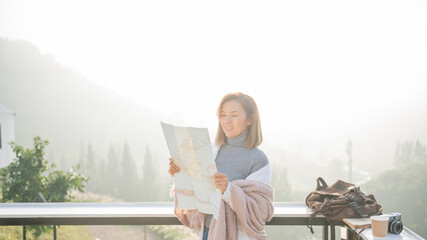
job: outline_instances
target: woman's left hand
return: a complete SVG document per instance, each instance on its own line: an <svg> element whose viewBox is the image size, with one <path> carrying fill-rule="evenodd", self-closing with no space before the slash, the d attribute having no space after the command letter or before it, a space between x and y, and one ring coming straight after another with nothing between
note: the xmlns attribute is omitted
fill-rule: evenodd
<svg viewBox="0 0 427 240"><path fill-rule="evenodd" d="M215 187L219 189L222 194L224 193L228 186L228 179L227 175L219 172L217 172L213 175Z"/></svg>

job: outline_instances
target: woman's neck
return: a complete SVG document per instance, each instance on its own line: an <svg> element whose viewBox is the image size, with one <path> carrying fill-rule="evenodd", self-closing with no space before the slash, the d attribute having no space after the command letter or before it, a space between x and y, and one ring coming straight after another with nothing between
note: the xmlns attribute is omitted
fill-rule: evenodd
<svg viewBox="0 0 427 240"><path fill-rule="evenodd" d="M237 136L231 138L227 138L226 140L226 144L230 146L237 147L243 147L245 143L248 133L246 132L243 133Z"/></svg>

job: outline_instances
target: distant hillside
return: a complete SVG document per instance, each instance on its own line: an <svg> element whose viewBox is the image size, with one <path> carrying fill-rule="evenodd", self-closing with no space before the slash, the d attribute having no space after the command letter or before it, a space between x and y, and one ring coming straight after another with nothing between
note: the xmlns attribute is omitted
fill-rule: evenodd
<svg viewBox="0 0 427 240"><path fill-rule="evenodd" d="M95 84L74 70L64 67L55 61L54 57L50 54L42 55L37 47L26 41L13 41L0 37L0 103L16 113L16 142L27 147L31 146L33 137L38 135L51 142L49 151L54 152L55 156L67 155L76 158L89 141L97 154L106 156L110 145L123 147L124 141L128 141L135 162L140 165L147 143L155 154L153 156L167 159L168 154L166 149L159 122L160 115L149 110L101 86Z"/></svg>

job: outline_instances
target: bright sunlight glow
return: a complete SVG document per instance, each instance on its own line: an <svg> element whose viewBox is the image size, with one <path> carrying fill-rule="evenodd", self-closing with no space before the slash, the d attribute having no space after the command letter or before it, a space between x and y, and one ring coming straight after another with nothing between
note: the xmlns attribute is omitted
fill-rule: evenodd
<svg viewBox="0 0 427 240"><path fill-rule="evenodd" d="M295 1L87 1L80 0L70 1L47 0L38 1L8 1L0 0L0 36L31 41L44 53L54 55L57 61L80 72L90 80L115 91L169 117L175 117L176 123L208 127L213 134L216 130L215 110L222 96L229 92L241 91L254 97L260 108L265 135L270 137L270 144L300 147L302 139L310 138L315 146L321 142L325 145L334 141L344 144L349 138L366 137L370 131L386 131L381 126L395 127L399 122L398 115L426 107L427 83L427 22L426 17L427 5L425 1L319 1L315 0ZM393 139L399 139L399 129L395 130ZM414 133L414 137L422 138L426 134Z"/></svg>

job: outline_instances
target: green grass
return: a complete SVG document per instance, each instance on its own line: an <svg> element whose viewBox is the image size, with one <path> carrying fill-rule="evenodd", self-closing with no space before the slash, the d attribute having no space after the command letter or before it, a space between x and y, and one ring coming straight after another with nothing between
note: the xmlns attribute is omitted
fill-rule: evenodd
<svg viewBox="0 0 427 240"><path fill-rule="evenodd" d="M91 235L88 230L87 227L83 226L61 226L61 227L57 229L57 239L66 240L70 239L71 240L90 240L92 239ZM51 238L46 238L49 239L53 239Z"/></svg>
<svg viewBox="0 0 427 240"><path fill-rule="evenodd" d="M158 236L166 240L197 240L198 238L198 232L194 231L187 227L179 225L180 226L168 225L152 225L154 226L149 226L149 230L154 233Z"/></svg>
<svg viewBox="0 0 427 240"><path fill-rule="evenodd" d="M61 226L57 228L57 239L66 240L92 240L91 236L88 230L85 226ZM23 226L2 226L0 229L0 240L23 240ZM53 240L53 231L50 233L43 233L37 240ZM28 231L26 236L28 240L34 240L35 238Z"/></svg>

